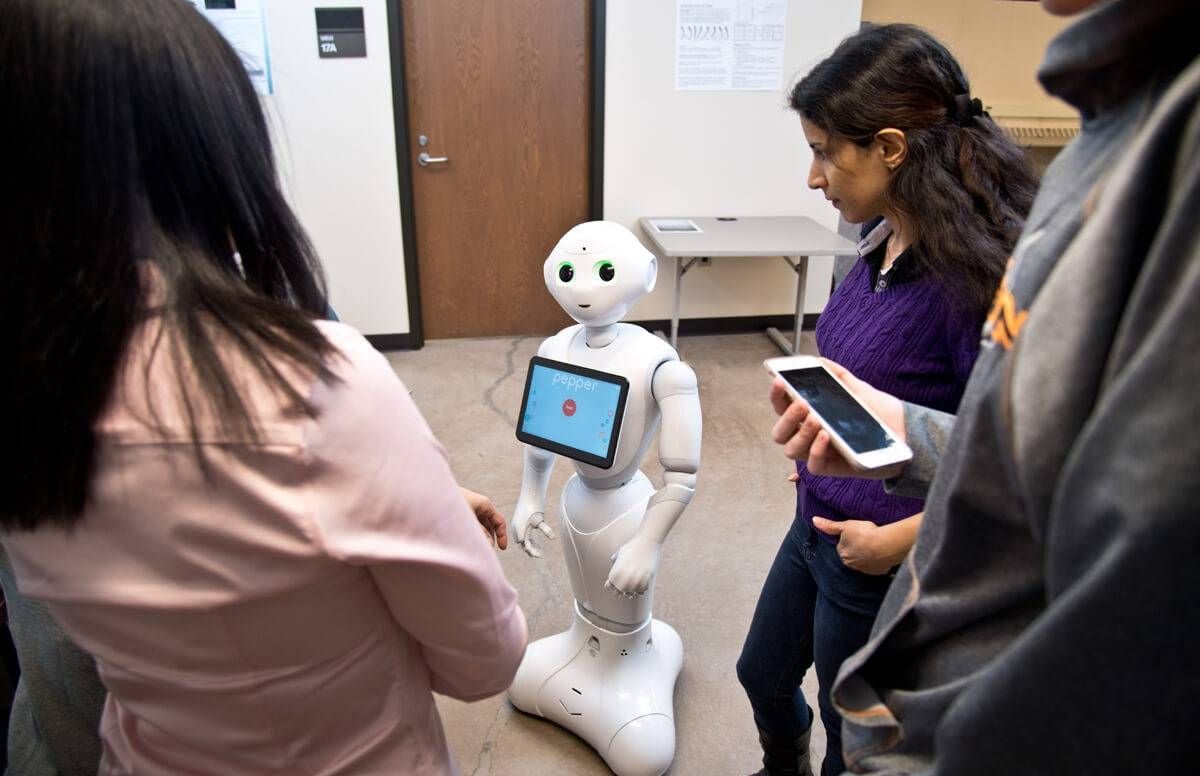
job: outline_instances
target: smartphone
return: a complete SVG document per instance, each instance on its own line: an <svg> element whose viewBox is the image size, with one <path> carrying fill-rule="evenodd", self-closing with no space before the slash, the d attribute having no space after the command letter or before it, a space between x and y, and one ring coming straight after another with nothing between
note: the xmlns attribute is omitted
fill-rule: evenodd
<svg viewBox="0 0 1200 776"><path fill-rule="evenodd" d="M823 429L827 431L834 446L854 467L863 470L874 470L909 461L912 457L912 451L863 404L857 400L837 377L825 367L818 358L811 356L793 356L769 359L763 362L768 371L782 378L791 396L805 400Z"/></svg>

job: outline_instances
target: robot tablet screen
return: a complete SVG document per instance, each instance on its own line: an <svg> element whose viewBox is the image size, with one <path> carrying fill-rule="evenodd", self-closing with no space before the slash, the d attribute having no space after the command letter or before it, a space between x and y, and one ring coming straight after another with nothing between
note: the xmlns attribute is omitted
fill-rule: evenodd
<svg viewBox="0 0 1200 776"><path fill-rule="evenodd" d="M523 442L605 469L613 465L629 384L624 377L536 356L530 362L516 436Z"/></svg>

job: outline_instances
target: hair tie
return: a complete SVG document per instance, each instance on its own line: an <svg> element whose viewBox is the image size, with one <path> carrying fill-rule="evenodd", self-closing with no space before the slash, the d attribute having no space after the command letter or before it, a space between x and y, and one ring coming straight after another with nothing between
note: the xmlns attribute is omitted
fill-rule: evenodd
<svg viewBox="0 0 1200 776"><path fill-rule="evenodd" d="M948 118L953 120L961 127L966 127L976 118L980 116L990 116L984 110L982 102L979 98L972 99L969 94L964 93L955 95L953 103L947 108Z"/></svg>

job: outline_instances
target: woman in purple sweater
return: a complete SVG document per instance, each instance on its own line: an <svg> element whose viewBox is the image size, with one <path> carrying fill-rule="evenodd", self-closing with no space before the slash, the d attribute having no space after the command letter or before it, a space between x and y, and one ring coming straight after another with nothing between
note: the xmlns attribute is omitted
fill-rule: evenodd
<svg viewBox="0 0 1200 776"><path fill-rule="evenodd" d="M908 401L948 411L956 409L978 350L982 321L1033 198L1036 182L1019 147L983 111L953 55L927 33L909 25L872 26L847 39L793 88L790 99L814 155L807 185L822 192L848 222L864 224L859 260L829 301L816 328L819 351L870 384ZM813 717L800 689L804 673L816 662L820 711L827 739L823 776L842 774L841 719L827 695L843 660L865 643L895 567L911 547L920 518L922 500L890 495L881 481L817 476L798 463L796 516L765 581L737 669L750 700L763 747L764 774L811 774L807 748Z"/></svg>

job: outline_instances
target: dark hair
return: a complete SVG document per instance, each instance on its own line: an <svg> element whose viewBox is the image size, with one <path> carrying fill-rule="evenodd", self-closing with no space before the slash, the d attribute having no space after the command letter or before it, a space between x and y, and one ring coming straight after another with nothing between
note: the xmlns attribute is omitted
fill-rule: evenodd
<svg viewBox="0 0 1200 776"><path fill-rule="evenodd" d="M884 198L890 207L916 225L913 257L920 267L946 288L951 301L982 315L991 301L1036 192L1037 183L1022 149L986 114L964 115L970 84L956 60L944 46L924 30L908 24L871 25L846 39L791 90L790 107L825 131L866 147L880 129L895 128L904 131L908 146L907 160L894 171Z"/></svg>
<svg viewBox="0 0 1200 776"><path fill-rule="evenodd" d="M257 425L225 368L228 353L238 353L290 404L311 415L313 409L278 369L279 357L307 373L327 378L326 356L334 350L312 322L327 310L324 282L316 256L278 187L267 123L239 56L190 4L178 0L5 0L0 6L0 144L6 151L4 182L11 196L0 212L4 280L0 289L0 358L6 366L0 404L8 419L4 486L0 488L0 528L31 529L49 522L74 525L85 507L98 449L94 426L112 397L135 326L158 314L171 351L178 387L196 441L196 414L203 406L227 428L257 436ZM161 305L149 310L146 266L162 283ZM202 397L188 397L182 377L194 373Z"/></svg>

